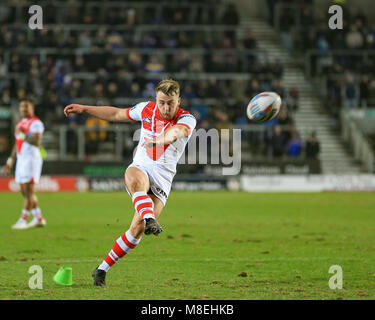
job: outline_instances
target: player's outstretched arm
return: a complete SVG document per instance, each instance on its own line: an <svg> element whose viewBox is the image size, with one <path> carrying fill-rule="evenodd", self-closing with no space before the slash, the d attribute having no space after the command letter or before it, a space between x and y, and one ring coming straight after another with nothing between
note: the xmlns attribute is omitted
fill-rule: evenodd
<svg viewBox="0 0 375 320"><path fill-rule="evenodd" d="M72 114L79 114L86 113L98 118L109 121L116 122L120 122L131 121L128 117L125 109L118 108L110 106L92 106L76 104L71 104L66 106L64 110L64 115L68 116Z"/></svg>
<svg viewBox="0 0 375 320"><path fill-rule="evenodd" d="M148 148L152 147L156 145L168 145L175 142L177 139L190 136L189 135L189 130L186 126L182 125L176 125L174 126L169 128L156 138L145 142L143 144L144 147Z"/></svg>

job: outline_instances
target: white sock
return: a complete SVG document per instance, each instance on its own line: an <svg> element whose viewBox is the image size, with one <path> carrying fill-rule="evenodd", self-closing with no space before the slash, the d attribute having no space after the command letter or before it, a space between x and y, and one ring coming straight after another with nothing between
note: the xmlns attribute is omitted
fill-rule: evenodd
<svg viewBox="0 0 375 320"><path fill-rule="evenodd" d="M35 218L39 221L41 221L43 218L41 213L41 209L38 207L31 210L32 215L33 213L34 218Z"/></svg>
<svg viewBox="0 0 375 320"><path fill-rule="evenodd" d="M111 266L105 261L103 259L103 261L98 268L100 270L104 270L106 273L110 268Z"/></svg>

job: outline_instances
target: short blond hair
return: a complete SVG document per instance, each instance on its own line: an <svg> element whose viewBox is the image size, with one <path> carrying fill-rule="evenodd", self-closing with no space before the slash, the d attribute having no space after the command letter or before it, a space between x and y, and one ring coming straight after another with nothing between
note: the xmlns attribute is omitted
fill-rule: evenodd
<svg viewBox="0 0 375 320"><path fill-rule="evenodd" d="M163 92L166 95L171 96L175 94L178 96L180 95L180 87L178 82L174 80L170 79L166 79L159 82L155 88L155 92L157 93L159 91Z"/></svg>

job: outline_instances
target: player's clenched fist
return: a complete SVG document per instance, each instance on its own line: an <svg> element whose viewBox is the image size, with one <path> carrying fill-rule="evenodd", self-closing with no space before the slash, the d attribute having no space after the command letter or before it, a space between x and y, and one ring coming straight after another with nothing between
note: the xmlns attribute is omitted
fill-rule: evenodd
<svg viewBox="0 0 375 320"><path fill-rule="evenodd" d="M64 114L67 116L69 116L71 114L82 114L84 112L85 108L85 106L77 104L71 104L67 106L66 106L64 110Z"/></svg>

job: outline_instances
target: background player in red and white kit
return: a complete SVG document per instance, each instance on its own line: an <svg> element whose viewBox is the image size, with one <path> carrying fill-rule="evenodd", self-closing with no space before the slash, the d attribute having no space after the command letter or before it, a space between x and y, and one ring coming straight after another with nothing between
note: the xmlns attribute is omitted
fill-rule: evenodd
<svg viewBox="0 0 375 320"><path fill-rule="evenodd" d="M29 100L21 100L19 109L22 119L17 124L15 130L15 137L16 141L11 154L4 168L4 173L9 174L16 161L15 179L20 185L22 194L24 198L24 206L20 219L11 227L14 229L25 229L38 226L45 226L46 222L41 213L41 210L38 205L38 200L34 190L35 184L39 182L41 174L43 162L39 148L41 145L42 137L44 130L44 126L40 119L34 115L34 104ZM33 216L33 220L28 224L27 221L30 215L30 211Z"/></svg>
<svg viewBox="0 0 375 320"><path fill-rule="evenodd" d="M179 107L181 101L179 84L173 80L163 80L155 87L156 97L156 102L151 101L140 103L131 108L124 109L107 106L88 106L73 104L67 106L64 110L65 115L86 113L105 120L118 122L127 121L140 121L142 125L140 140L133 161L125 171L125 184L136 211L129 229L116 240L112 249L98 267L93 271L94 285L104 286L106 273L117 261L135 248L141 240L143 233L156 235L163 231L157 220L166 203L176 171L177 162L183 153L185 147L196 125L196 119L188 112Z"/></svg>

